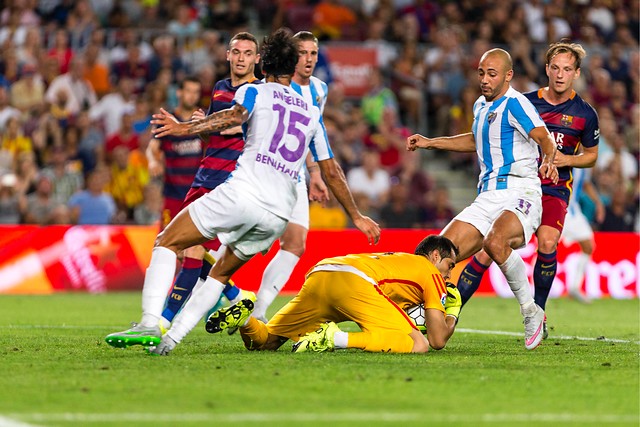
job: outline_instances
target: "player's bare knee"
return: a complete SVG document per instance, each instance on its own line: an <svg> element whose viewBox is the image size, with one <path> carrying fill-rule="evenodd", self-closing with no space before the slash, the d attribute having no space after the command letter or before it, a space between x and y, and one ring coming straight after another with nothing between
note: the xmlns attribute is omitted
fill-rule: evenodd
<svg viewBox="0 0 640 427"><path fill-rule="evenodd" d="M293 243L285 244L281 245L281 249L290 253L298 257L301 257L304 253L306 246L304 243L300 244L291 244Z"/></svg>
<svg viewBox="0 0 640 427"><path fill-rule="evenodd" d="M197 245L192 247L191 247L184 250L185 257L196 259L203 259L205 254L206 250L203 246Z"/></svg>
<svg viewBox="0 0 640 427"><path fill-rule="evenodd" d="M538 251L547 254L554 252L557 248L558 241L555 238L551 237L552 238L547 238L539 239L538 242Z"/></svg>
<svg viewBox="0 0 640 427"><path fill-rule="evenodd" d="M505 243L507 241L501 239L493 234L489 234L485 239L483 243L483 248L490 257L497 262L505 258L504 253L506 251L507 247Z"/></svg>

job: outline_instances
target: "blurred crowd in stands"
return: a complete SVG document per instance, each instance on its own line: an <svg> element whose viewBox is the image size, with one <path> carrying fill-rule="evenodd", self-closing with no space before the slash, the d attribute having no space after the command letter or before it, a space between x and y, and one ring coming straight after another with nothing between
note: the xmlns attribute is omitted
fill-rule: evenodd
<svg viewBox="0 0 640 427"><path fill-rule="evenodd" d="M592 176L607 211L597 230L638 231L638 178L640 99L639 2L635 0L338 0L4 0L0 4L0 224L149 224L158 220L162 203L162 183L149 178L145 151L150 140L150 115L161 107L175 108L177 83L187 75L196 75L203 84L201 106L206 110L215 81L227 77L226 43L237 31L250 31L259 37L280 26L313 31L322 43L355 43L377 49L379 67L370 78L370 91L360 99L346 99L342 85L324 69L331 90L324 120L335 155L341 163L361 209L386 227L442 227L456 214L450 202L446 180L436 179L429 173L429 162L444 161L452 168L477 173L475 154L444 154L425 160L404 150L406 136L418 131L431 137L470 131L473 115L470 107L479 95L476 70L481 53L494 46L505 47L514 58L514 87L524 93L547 84L543 58L549 43L565 38L583 44L588 53L577 90L599 113L601 131L600 154ZM326 206L311 206L311 228L348 228L347 218L332 199ZM595 222L594 201L584 200L586 211Z"/></svg>

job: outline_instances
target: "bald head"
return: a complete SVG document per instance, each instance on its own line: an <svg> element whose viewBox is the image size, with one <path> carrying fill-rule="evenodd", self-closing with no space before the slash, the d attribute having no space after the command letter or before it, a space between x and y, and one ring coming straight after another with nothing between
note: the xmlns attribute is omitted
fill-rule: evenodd
<svg viewBox="0 0 640 427"><path fill-rule="evenodd" d="M484 61L487 59L495 59L499 61L503 64L503 71L507 72L513 68L513 62L511 57L509 53L502 49L498 48L494 48L489 50L482 55L480 62Z"/></svg>
<svg viewBox="0 0 640 427"><path fill-rule="evenodd" d="M504 95L510 87L509 83L513 77L512 60L508 52L502 49L491 49L482 55L478 68L478 75L481 92L489 103Z"/></svg>

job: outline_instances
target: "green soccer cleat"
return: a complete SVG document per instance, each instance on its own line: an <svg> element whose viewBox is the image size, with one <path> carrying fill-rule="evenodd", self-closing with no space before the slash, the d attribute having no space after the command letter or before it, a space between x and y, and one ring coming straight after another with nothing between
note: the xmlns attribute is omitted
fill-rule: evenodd
<svg viewBox="0 0 640 427"><path fill-rule="evenodd" d="M230 328L237 328L243 326L249 317L254 308L254 302L250 299L243 299L237 303L228 307L223 308L213 313L208 319L205 326L206 331L210 333L217 333Z"/></svg>
<svg viewBox="0 0 640 427"><path fill-rule="evenodd" d="M106 336L105 341L110 345L117 348L125 348L136 345L140 345L146 347L155 346L159 344L164 331L160 324L153 327L146 327L139 324L133 323L133 327L127 330L110 334Z"/></svg>
<svg viewBox="0 0 640 427"><path fill-rule="evenodd" d="M299 339L299 341L293 345L292 352L297 353L307 352L311 351L315 352L334 351L335 347L334 340L334 334L341 330L334 322L330 321L322 324L318 330L308 333Z"/></svg>

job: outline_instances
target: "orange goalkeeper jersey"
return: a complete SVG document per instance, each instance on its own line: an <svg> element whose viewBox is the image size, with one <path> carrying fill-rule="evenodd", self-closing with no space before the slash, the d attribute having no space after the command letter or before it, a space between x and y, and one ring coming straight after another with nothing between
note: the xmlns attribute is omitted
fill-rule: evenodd
<svg viewBox="0 0 640 427"><path fill-rule="evenodd" d="M321 261L316 265L344 265L353 267L377 283L380 289L394 302L401 308L405 309L422 303L425 307L439 310L445 313L444 306L446 298L446 284L439 270L424 256L398 252L390 252L386 253L375 253L353 254L340 257L328 258Z"/></svg>

